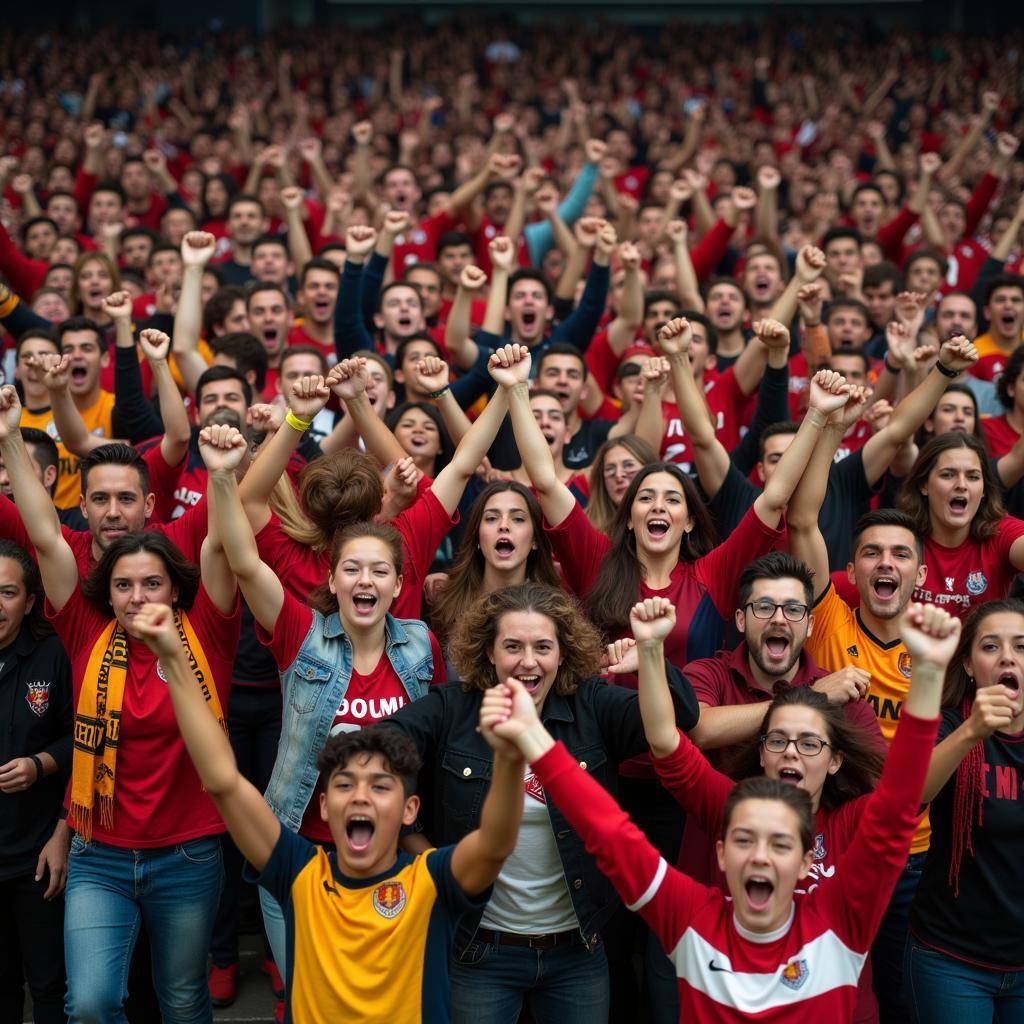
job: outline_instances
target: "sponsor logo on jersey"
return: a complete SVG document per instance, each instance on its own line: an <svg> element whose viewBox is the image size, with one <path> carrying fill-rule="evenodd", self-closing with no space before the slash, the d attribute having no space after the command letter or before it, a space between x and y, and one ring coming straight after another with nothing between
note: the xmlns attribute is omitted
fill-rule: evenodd
<svg viewBox="0 0 1024 1024"><path fill-rule="evenodd" d="M47 710L49 702L50 681L36 681L27 683L26 700L33 713L41 718Z"/></svg>
<svg viewBox="0 0 1024 1024"><path fill-rule="evenodd" d="M969 573L966 579L966 588L970 594L977 596L983 593L987 588L988 582L983 572L979 571L974 571Z"/></svg>
<svg viewBox="0 0 1024 1024"><path fill-rule="evenodd" d="M372 896L373 907L379 915L387 919L392 919L399 915L405 908L407 900L403 885L400 881L394 880L379 884L374 890Z"/></svg>
<svg viewBox="0 0 1024 1024"><path fill-rule="evenodd" d="M803 986L809 975L809 969L805 959L791 960L782 970L781 978L782 984L793 990L798 990Z"/></svg>

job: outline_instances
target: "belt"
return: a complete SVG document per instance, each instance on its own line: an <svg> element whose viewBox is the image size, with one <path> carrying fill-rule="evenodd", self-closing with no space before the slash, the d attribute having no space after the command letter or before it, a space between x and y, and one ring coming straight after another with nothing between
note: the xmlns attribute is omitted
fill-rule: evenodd
<svg viewBox="0 0 1024 1024"><path fill-rule="evenodd" d="M474 937L481 941L492 944L535 949L542 949L582 942L578 928L554 933L540 934L523 934L507 932L498 932L483 928L479 928Z"/></svg>

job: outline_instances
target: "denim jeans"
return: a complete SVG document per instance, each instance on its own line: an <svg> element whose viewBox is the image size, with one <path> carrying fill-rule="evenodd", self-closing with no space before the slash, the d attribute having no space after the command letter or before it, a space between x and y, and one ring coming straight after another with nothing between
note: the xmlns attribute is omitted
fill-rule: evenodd
<svg viewBox="0 0 1024 1024"><path fill-rule="evenodd" d="M908 1024L910 1017L903 971L909 937L909 911L920 879L927 853L923 852L909 856L894 889L885 915L873 944L871 953L874 987L879 1006L880 1024Z"/></svg>
<svg viewBox="0 0 1024 1024"><path fill-rule="evenodd" d="M141 850L119 848L95 842L87 844L77 836L72 841L66 896L64 934L68 979L67 1013L73 1024L120 1024L126 1019L124 1011L129 964L142 919L151 941L154 985L165 1024L207 1024L213 1019L206 979L206 957L223 878L220 837L205 837L175 846Z"/></svg>
<svg viewBox="0 0 1024 1024"><path fill-rule="evenodd" d="M998 971L970 964L927 947L911 937L906 954L904 974L912 1018L915 1024L1003 1024L1016 1024L1024 1020L1024 971Z"/></svg>
<svg viewBox="0 0 1024 1024"><path fill-rule="evenodd" d="M282 907L266 889L259 885L258 893L263 919L264 932L269 945L276 966L282 978L287 982L286 929Z"/></svg>
<svg viewBox="0 0 1024 1024"><path fill-rule="evenodd" d="M544 949L534 949L483 942L475 938L451 966L451 1007L453 1024L516 1024L525 1005L534 1024L601 1024L607 1020L609 1000L608 966L602 945L589 952L581 942Z"/></svg>

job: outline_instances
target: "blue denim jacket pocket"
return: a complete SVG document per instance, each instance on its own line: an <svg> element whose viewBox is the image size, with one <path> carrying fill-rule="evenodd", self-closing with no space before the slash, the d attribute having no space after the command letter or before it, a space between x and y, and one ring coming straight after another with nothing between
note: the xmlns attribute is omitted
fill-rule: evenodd
<svg viewBox="0 0 1024 1024"><path fill-rule="evenodd" d="M288 701L291 710L299 714L308 714L316 709L321 699L323 688L329 684L335 672L335 668L316 659L300 654L296 660L291 675L291 684L288 688Z"/></svg>

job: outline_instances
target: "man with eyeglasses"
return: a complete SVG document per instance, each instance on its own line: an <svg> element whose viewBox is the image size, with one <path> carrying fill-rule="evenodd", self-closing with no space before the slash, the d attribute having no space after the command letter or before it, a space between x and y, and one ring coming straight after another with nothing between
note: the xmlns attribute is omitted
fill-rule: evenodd
<svg viewBox="0 0 1024 1024"><path fill-rule="evenodd" d="M740 574L735 624L744 639L734 651L720 651L713 657L690 662L683 671L693 687L700 709L700 722L688 735L719 768L737 745L759 735L769 705L780 688L808 686L826 694L833 703L843 705L848 720L861 728L871 743L884 753L886 749L874 712L864 699L871 678L866 671L848 665L832 672L820 667L803 647L814 626L812 613L813 577L806 565L785 552L772 552L756 559ZM713 885L718 873L713 841L691 819L687 820L678 867L704 883Z"/></svg>

